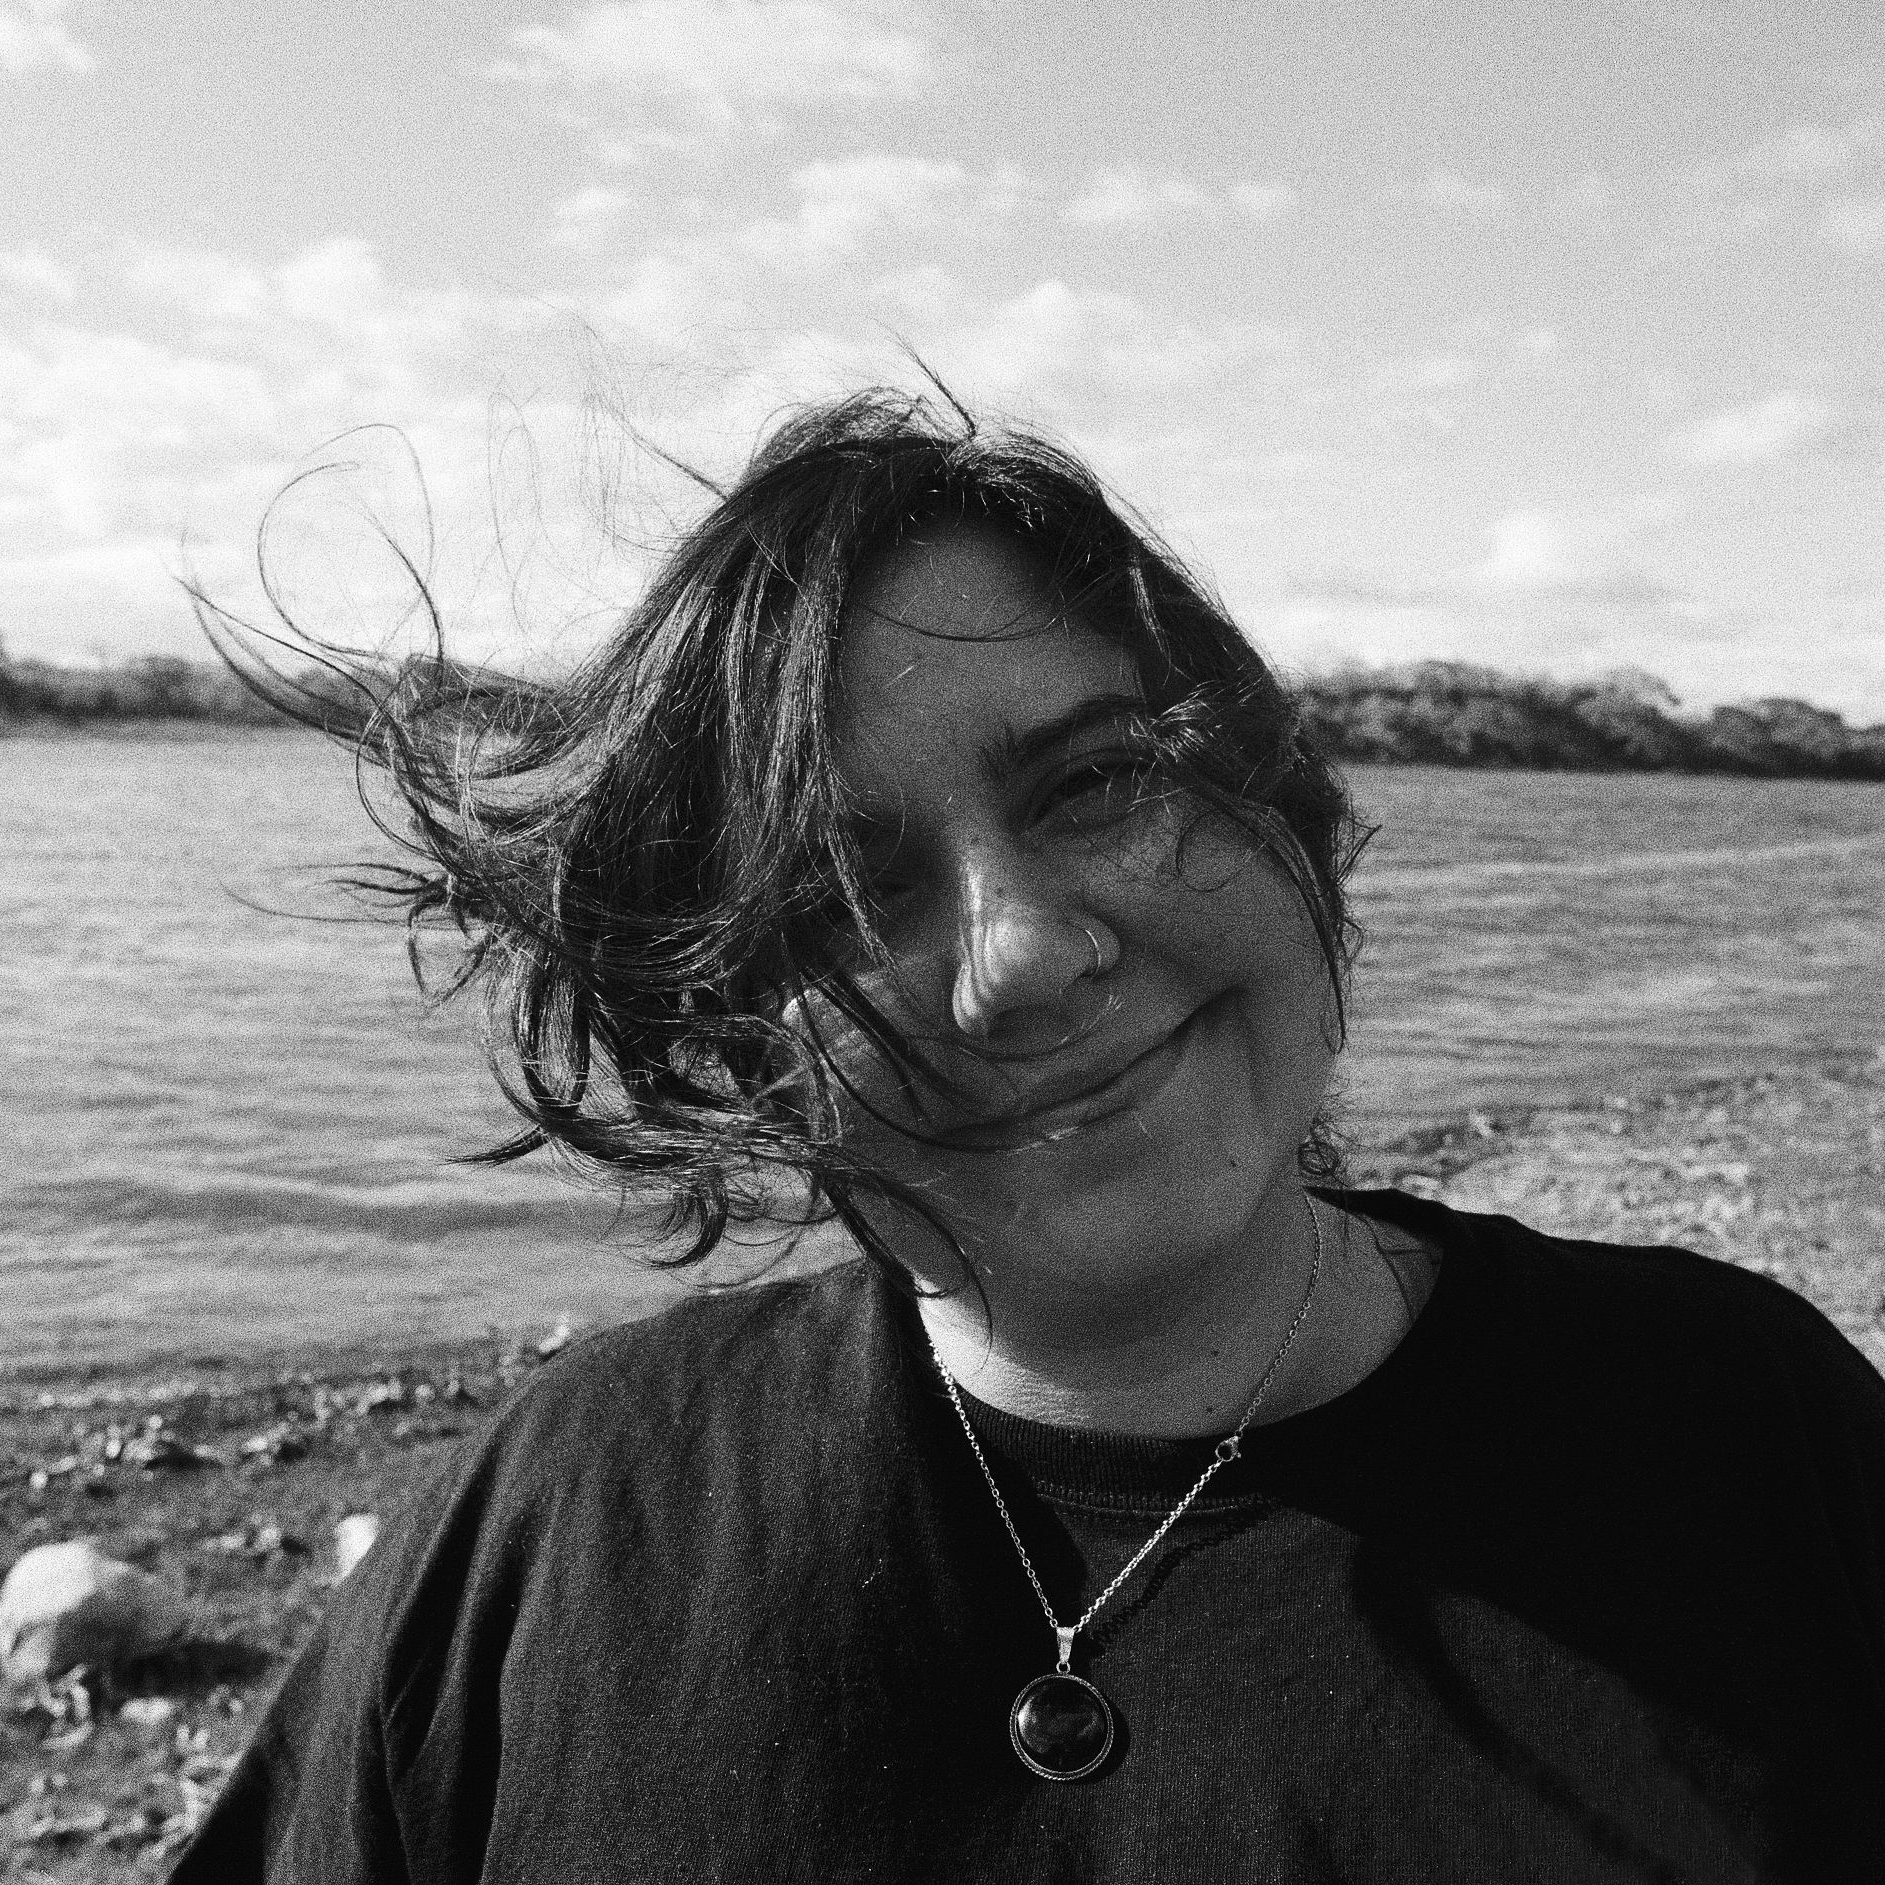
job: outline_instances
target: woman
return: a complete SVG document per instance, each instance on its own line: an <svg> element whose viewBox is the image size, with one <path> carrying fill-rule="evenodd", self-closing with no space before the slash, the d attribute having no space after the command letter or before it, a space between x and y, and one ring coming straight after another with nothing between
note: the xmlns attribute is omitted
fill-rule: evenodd
<svg viewBox="0 0 1885 1885"><path fill-rule="evenodd" d="M399 888L418 918L450 916L490 994L527 1133L628 1182L665 1184L702 1257L730 1224L801 1194L843 1219L862 1255L820 1274L719 1293L578 1345L543 1371L350 1580L176 1875L181 1880L971 1880L1858 1879L1885 1869L1885 1387L1815 1310L1773 1283L1681 1252L1579 1245L1393 1193L1338 1189L1325 1108L1353 939L1343 884L1356 844L1348 802L1274 676L1198 583L1060 451L875 394L794 419L681 544L612 643L567 689L486 693L436 664L412 669L365 729L409 805L420 863Z"/></svg>

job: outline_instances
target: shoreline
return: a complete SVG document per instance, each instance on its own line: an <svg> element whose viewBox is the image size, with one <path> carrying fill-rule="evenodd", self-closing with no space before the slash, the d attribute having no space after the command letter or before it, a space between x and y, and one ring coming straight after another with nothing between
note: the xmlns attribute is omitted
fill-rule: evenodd
<svg viewBox="0 0 1885 1885"><path fill-rule="evenodd" d="M1576 1105L1477 1113L1411 1132L1352 1157L1354 1183L1393 1183L1467 1211L1503 1213L1557 1234L1628 1244L1675 1244L1775 1277L1814 1303L1885 1372L1885 1043L1805 1063Z"/></svg>

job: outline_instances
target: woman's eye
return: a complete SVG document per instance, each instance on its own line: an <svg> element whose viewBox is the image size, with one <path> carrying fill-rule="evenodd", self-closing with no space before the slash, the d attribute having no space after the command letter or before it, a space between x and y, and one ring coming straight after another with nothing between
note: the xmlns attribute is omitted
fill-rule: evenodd
<svg viewBox="0 0 1885 1885"><path fill-rule="evenodd" d="M811 926L821 948L843 963L856 964L863 939L858 915L840 895L833 893L816 909ZM896 934L912 905L913 882L903 878L882 878L872 875L862 884L864 921L881 939Z"/></svg>
<svg viewBox="0 0 1885 1885"><path fill-rule="evenodd" d="M916 893L918 886L913 878L887 875L872 879L869 888L871 903L875 909L885 911L901 907Z"/></svg>
<svg viewBox="0 0 1885 1885"><path fill-rule="evenodd" d="M1150 762L1142 758L1123 758L1084 764L1058 782L1049 794L1045 810L1063 815L1078 824L1108 821L1125 816L1144 802L1152 770Z"/></svg>
<svg viewBox="0 0 1885 1885"><path fill-rule="evenodd" d="M922 889L921 879L907 869L886 868L867 872L864 884L866 906L873 926L881 933L895 930L917 905Z"/></svg>

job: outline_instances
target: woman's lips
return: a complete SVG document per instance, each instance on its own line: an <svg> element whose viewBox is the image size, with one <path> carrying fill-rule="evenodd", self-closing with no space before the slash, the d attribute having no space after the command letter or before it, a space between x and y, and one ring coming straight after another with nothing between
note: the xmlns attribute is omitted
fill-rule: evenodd
<svg viewBox="0 0 1885 1885"><path fill-rule="evenodd" d="M1046 1104L957 1128L942 1135L946 1144L977 1148L1010 1148L1059 1138L1148 1104L1167 1083L1183 1056L1201 1010L1193 1012L1161 1040L1088 1088Z"/></svg>

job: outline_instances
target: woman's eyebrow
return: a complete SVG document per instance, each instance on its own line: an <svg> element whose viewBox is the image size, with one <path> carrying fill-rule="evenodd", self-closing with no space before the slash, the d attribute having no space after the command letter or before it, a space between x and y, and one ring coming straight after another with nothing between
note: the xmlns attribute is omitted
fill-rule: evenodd
<svg viewBox="0 0 1885 1885"><path fill-rule="evenodd" d="M1144 715L1147 704L1141 695L1121 692L1090 696L1062 714L1023 729L1007 728L978 747L977 758L986 775L998 782L1009 778L1057 748L1070 744L1074 738L1094 725Z"/></svg>

